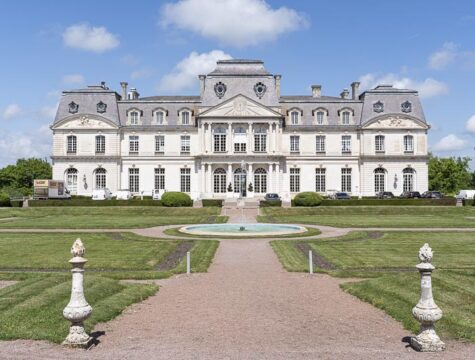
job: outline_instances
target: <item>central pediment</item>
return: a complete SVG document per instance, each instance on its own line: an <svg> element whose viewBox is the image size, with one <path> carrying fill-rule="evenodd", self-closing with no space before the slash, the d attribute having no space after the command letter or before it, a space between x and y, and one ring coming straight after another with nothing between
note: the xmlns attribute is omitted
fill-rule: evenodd
<svg viewBox="0 0 475 360"><path fill-rule="evenodd" d="M224 102L202 112L198 117L221 117L252 117L281 118L282 114L247 97L243 95L237 95L225 101Z"/></svg>

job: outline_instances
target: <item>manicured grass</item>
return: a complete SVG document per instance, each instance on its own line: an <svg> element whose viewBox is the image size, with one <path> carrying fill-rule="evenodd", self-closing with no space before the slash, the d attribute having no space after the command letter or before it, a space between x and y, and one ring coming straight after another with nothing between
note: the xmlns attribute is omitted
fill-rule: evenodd
<svg viewBox="0 0 475 360"><path fill-rule="evenodd" d="M475 228L475 208L471 207L461 207L423 206L412 207L408 206L359 206L361 207L352 206L346 207L340 206L335 207L295 208L262 208L261 210L264 215L257 218L261 222L266 222L289 223L323 225L339 227L408 227Z"/></svg>
<svg viewBox="0 0 475 360"><path fill-rule="evenodd" d="M227 218L219 216L220 208L207 207L203 208L177 208L155 207L140 207L60 207L13 209L15 208L6 208L0 209L0 228L35 228L48 229L52 228L77 229L106 228L138 228L165 225L181 224L226 222Z"/></svg>
<svg viewBox="0 0 475 360"><path fill-rule="evenodd" d="M82 234L60 233L0 233L0 280L18 280L19 283L0 290L0 339L42 339L60 343L67 336L69 323L62 318L62 311L69 300L71 289L70 265L68 261L71 257L69 251L75 237L81 237L86 248L85 296L93 308L93 315L84 323L90 332L96 323L109 321L119 314L130 304L141 301L157 292L158 286L151 284L123 284L119 279L154 279L167 277L173 274L186 272L186 266L183 254L175 255L177 246L185 241L191 243L192 272L205 272L211 263L218 245L218 241L198 240L159 240L128 233L86 233ZM170 256L176 256L178 266L165 271L157 271L155 267Z"/></svg>
<svg viewBox="0 0 475 360"><path fill-rule="evenodd" d="M287 238L306 237L315 236L321 234L321 231L315 228L305 228L307 229L306 233L283 235L278 235L270 236L266 235L258 236L218 236L212 235L214 236L202 235L194 235L186 233L179 231L179 227L175 228L171 228L164 231L165 234L174 236L196 238L204 238L204 239L208 238L219 239L245 239L268 238Z"/></svg>
<svg viewBox="0 0 475 360"><path fill-rule="evenodd" d="M415 267L418 262L418 250L425 242L429 243L434 252L434 264L437 268L434 273L433 283L435 300L444 312L444 316L437 326L443 337L475 341L475 285L475 234L471 233L387 232L383 234L362 232L352 232L346 236L338 238L311 240L277 240L270 243L284 267L289 271L308 272L308 257L296 246L306 244L325 260L333 265L334 269L326 270L314 265L318 271L341 277L356 277L369 278L363 281L343 284L342 289L382 309L397 320L402 322L405 328L416 333L418 329L418 323L412 318L411 309L418 302L420 288L419 275Z"/></svg>

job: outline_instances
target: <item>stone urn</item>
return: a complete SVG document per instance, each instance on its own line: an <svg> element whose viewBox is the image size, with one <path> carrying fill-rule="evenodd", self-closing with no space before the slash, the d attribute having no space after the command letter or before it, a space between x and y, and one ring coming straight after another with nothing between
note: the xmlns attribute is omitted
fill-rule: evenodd
<svg viewBox="0 0 475 360"><path fill-rule="evenodd" d="M425 352L430 352L441 351L445 349L445 345L440 339L435 330L435 323L442 318L443 312L436 304L433 298L431 279L431 273L435 268L431 263L433 255L432 250L427 243L419 249L419 258L421 262L415 267L419 270L421 277L421 286L420 299L416 306L413 308L412 313L415 319L421 324L419 334L415 337L411 337L411 346L418 351Z"/></svg>
<svg viewBox="0 0 475 360"><path fill-rule="evenodd" d="M92 308L87 302L84 295L83 281L84 271L84 266L87 261L83 256L85 253L85 248L81 240L78 238L74 243L71 249L71 253L74 257L69 261L72 266L72 284L71 297L69 302L63 311L64 318L71 322L70 330L66 339L64 340L63 345L76 348L88 348L91 344L93 340L85 331L83 322L92 314Z"/></svg>

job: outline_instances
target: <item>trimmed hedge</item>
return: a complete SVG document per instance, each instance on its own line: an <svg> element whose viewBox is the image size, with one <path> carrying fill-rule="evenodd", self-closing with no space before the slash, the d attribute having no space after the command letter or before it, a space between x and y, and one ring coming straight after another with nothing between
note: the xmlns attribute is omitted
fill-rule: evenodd
<svg viewBox="0 0 475 360"><path fill-rule="evenodd" d="M1 193L0 194L0 207L9 207L11 206L10 199L8 195L9 194Z"/></svg>
<svg viewBox="0 0 475 360"><path fill-rule="evenodd" d="M318 206L322 203L323 199L321 195L316 192L302 192L297 194L293 200L293 204L296 206L304 206L308 207L313 206Z"/></svg>
<svg viewBox="0 0 475 360"><path fill-rule="evenodd" d="M259 205L261 207L281 207L282 205L282 201L280 200L266 201L268 200L260 200Z"/></svg>
<svg viewBox="0 0 475 360"><path fill-rule="evenodd" d="M21 200L10 200L11 207L22 207L23 205L23 201Z"/></svg>
<svg viewBox="0 0 475 360"><path fill-rule="evenodd" d="M366 199L336 200L326 199L322 201L321 206L456 206L456 198L443 198L441 199Z"/></svg>
<svg viewBox="0 0 475 360"><path fill-rule="evenodd" d="M68 200L67 199L63 200L29 200L28 205L30 207L45 207L68 206L133 206L162 206L161 201L153 200L149 199L143 200L138 199L122 200L110 199L112 200L103 200L99 201L88 198L82 197L84 198L75 198Z"/></svg>
<svg viewBox="0 0 475 360"><path fill-rule="evenodd" d="M185 193L179 192L166 192L162 195L161 200L163 206L172 207L191 207L193 204L193 202L189 195Z"/></svg>
<svg viewBox="0 0 475 360"><path fill-rule="evenodd" d="M202 202L202 206L205 207L222 207L223 205L223 200L221 199L203 199Z"/></svg>

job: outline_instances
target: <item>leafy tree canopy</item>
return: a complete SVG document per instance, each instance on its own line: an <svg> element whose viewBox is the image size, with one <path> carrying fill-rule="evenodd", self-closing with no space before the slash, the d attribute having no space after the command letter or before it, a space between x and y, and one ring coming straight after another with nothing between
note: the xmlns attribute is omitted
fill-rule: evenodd
<svg viewBox="0 0 475 360"><path fill-rule="evenodd" d="M451 157L445 158L439 157L429 154L429 189L440 191L446 194L456 194L459 190L473 187L474 174L470 173L470 167L469 163L471 159L468 157Z"/></svg>
<svg viewBox="0 0 475 360"><path fill-rule="evenodd" d="M27 195L32 193L33 183L35 179L52 179L52 168L46 159L32 158L27 159L18 159L15 165L9 165L1 169L0 170L0 192L17 195L20 194Z"/></svg>

